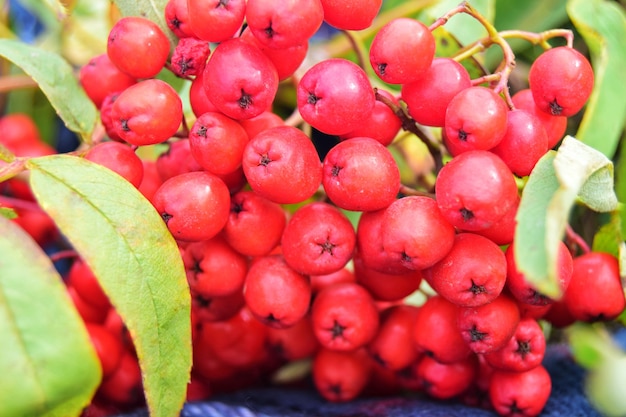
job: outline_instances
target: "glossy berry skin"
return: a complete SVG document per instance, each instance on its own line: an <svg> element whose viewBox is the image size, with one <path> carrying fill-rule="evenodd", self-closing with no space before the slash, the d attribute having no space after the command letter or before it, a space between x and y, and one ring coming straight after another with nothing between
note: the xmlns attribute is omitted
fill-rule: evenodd
<svg viewBox="0 0 626 417"><path fill-rule="evenodd" d="M300 44L285 48L275 49L261 42L250 30L245 29L239 38L255 46L263 52L270 60L274 65L278 74L279 81L283 81L293 75L303 62L306 57L309 47L309 42L306 41Z"/></svg>
<svg viewBox="0 0 626 417"><path fill-rule="evenodd" d="M248 269L248 262L245 256L237 252L219 235L211 239L197 242L192 242L182 250L182 257L185 268L187 279L192 295L198 294L207 299L229 295L242 290Z"/></svg>
<svg viewBox="0 0 626 417"><path fill-rule="evenodd" d="M195 36L203 40L214 43L222 42L233 37L243 24L245 13L246 4L245 0L231 0L227 1L219 0L187 0L187 4L189 19L189 27Z"/></svg>
<svg viewBox="0 0 626 417"><path fill-rule="evenodd" d="M417 19L403 17L394 19L385 24L375 35L370 47L369 56L370 64L381 80L391 84L404 84L418 80L429 68L435 55L435 40L429 29Z"/></svg>
<svg viewBox="0 0 626 417"><path fill-rule="evenodd" d="M375 103L375 96L369 80L364 70L352 62L342 58L330 58L322 61L309 68L302 77L297 87L297 106L304 120L322 132L331 135L341 135L355 129L371 114Z"/></svg>
<svg viewBox="0 0 626 417"><path fill-rule="evenodd" d="M322 181L322 165L315 147L308 136L298 129L290 126L281 126L264 130L249 141L244 150L242 165L246 177L252 190L264 197L279 204L289 204L301 202L309 198L317 191Z"/></svg>
<svg viewBox="0 0 626 417"><path fill-rule="evenodd" d="M178 38L193 37L195 36L190 27L189 18L190 20L188 9L187 0L168 0L164 9L164 16L168 27Z"/></svg>
<svg viewBox="0 0 626 417"><path fill-rule="evenodd" d="M539 119L544 127L548 138L548 148L551 149L555 147L561 140L564 136L567 128L567 122L568 118L565 116L556 116L541 110L537 106L533 98L532 91L529 89L523 89L514 94L511 99L516 109L524 110L529 112Z"/></svg>
<svg viewBox="0 0 626 417"><path fill-rule="evenodd" d="M325 21L330 25L341 30L360 30L368 28L378 13L382 5L382 0L321 0L323 7Z"/></svg>
<svg viewBox="0 0 626 417"><path fill-rule="evenodd" d="M413 271L397 261L397 257L392 253L387 251L383 243L382 227L385 211L385 209L375 211L363 212L360 217L357 226L357 249L358 257L364 268L377 271L386 274L404 274Z"/></svg>
<svg viewBox="0 0 626 417"><path fill-rule="evenodd" d="M220 112L217 108L209 99L204 88L204 71L200 71L193 79L189 90L189 101L193 112L196 117L198 117L207 112Z"/></svg>
<svg viewBox="0 0 626 417"><path fill-rule="evenodd" d="M244 129L250 139L267 129L280 126L284 126L285 124L282 118L277 114L270 111L266 111L255 117L250 119L240 120L239 123Z"/></svg>
<svg viewBox="0 0 626 417"><path fill-rule="evenodd" d="M280 242L286 223L286 214L281 206L259 195L252 191L242 190L231 196L230 215L222 233L227 242L237 251L248 256L259 256L269 254Z"/></svg>
<svg viewBox="0 0 626 417"><path fill-rule="evenodd" d="M485 237L470 233L460 233L455 236L454 243L450 251L436 264L424 271L424 276L436 292L455 304L465 307L477 306L489 303L499 296L505 285L507 273L507 263L503 252L498 245Z"/></svg>
<svg viewBox="0 0 626 417"><path fill-rule="evenodd" d="M248 119L258 115L270 108L278 88L278 72L268 57L256 47L240 39L230 39L219 44L215 49L205 68L203 76L205 92L210 101L224 114L236 120Z"/></svg>
<svg viewBox="0 0 626 417"><path fill-rule="evenodd" d="M121 71L110 59L106 53L104 53L91 58L88 63L81 67L79 74L79 81L88 96L98 109L100 108L105 97L114 92L119 92L137 83L137 79Z"/></svg>
<svg viewBox="0 0 626 417"><path fill-rule="evenodd" d="M419 308L411 305L395 305L386 309L381 312L381 316L379 329L375 337L367 346L368 351L374 360L387 369L398 370L405 368L415 361L419 355L412 342L412 331Z"/></svg>
<svg viewBox="0 0 626 417"><path fill-rule="evenodd" d="M375 300L380 301L388 301L392 302L399 301L416 291L419 287L422 281L422 272L418 270L407 270L401 274L388 274L365 266L363 258L359 253L356 253L352 260L356 282L366 288Z"/></svg>
<svg viewBox="0 0 626 417"><path fill-rule="evenodd" d="M451 224L447 222L440 212L436 202L432 198L421 196L410 196L396 200L386 209L382 222L381 229L384 250L388 252L395 263L413 270L419 270L430 267L443 258L453 246L455 231Z"/></svg>
<svg viewBox="0 0 626 417"><path fill-rule="evenodd" d="M139 187L143 178L143 164L141 160L130 146L113 141L99 143L91 148L85 153L84 158L92 162L96 163L105 167L120 175L135 187Z"/></svg>
<svg viewBox="0 0 626 417"><path fill-rule="evenodd" d="M210 239L219 233L228 219L230 207L230 197L229 190L221 179L207 172L199 171L177 175L164 182L154 195L152 203L163 219L175 239L183 241L198 241Z"/></svg>
<svg viewBox="0 0 626 417"><path fill-rule="evenodd" d="M269 327L267 337L270 352L278 357L282 360L291 361L295 361L312 357L319 349L319 344L315 336L309 314L290 327L281 329Z"/></svg>
<svg viewBox="0 0 626 417"><path fill-rule="evenodd" d="M121 139L132 145L140 146L156 144L164 142L176 133L182 121L182 102L176 90L165 82L158 79L148 79L140 82L128 88L119 94L111 109L111 118L115 132Z"/></svg>
<svg viewBox="0 0 626 417"><path fill-rule="evenodd" d="M343 141L333 147L327 154L323 162L323 173L322 184L327 195L334 204L346 210L359 211L375 211L389 206L396 198L400 185L400 172L392 154L387 148L374 139L367 137L358 137Z"/></svg>
<svg viewBox="0 0 626 417"><path fill-rule="evenodd" d="M352 351L336 351L331 349L323 348L318 351L313 360L312 371L313 382L319 394L326 400L332 402L346 402L355 399L362 391L365 387L371 371L371 363L369 358L365 349L359 349Z"/></svg>
<svg viewBox="0 0 626 417"><path fill-rule="evenodd" d="M501 246L508 245L513 242L514 238L516 225L517 225L516 218L517 213L521 199L522 198L518 197L512 207L497 221L487 228L475 231L473 232L491 240L495 243Z"/></svg>
<svg viewBox="0 0 626 417"><path fill-rule="evenodd" d="M246 6L246 20L249 29L262 44L274 49L282 49L300 45L306 43L315 33L321 25L324 17L324 12L320 0L248 0Z"/></svg>
<svg viewBox="0 0 626 417"><path fill-rule="evenodd" d="M446 364L438 362L434 359L428 356L424 356L419 362L415 371L418 380L427 394L431 397L438 399L450 399L461 394L469 388L475 379L478 369L478 363L476 357L472 356L460 361Z"/></svg>
<svg viewBox="0 0 626 417"><path fill-rule="evenodd" d="M127 16L118 20L110 30L107 42L107 53L111 61L123 72L134 78L140 79L154 77L159 73L166 63L170 50L169 40L157 24L146 18L138 16Z"/></svg>
<svg viewBox="0 0 626 417"><path fill-rule="evenodd" d="M350 351L364 346L374 338L379 326L379 313L372 297L363 287L355 283L338 283L322 289L316 296L311 307L311 318L316 336L321 345L329 349L343 351Z"/></svg>
<svg viewBox="0 0 626 417"><path fill-rule="evenodd" d="M507 263L507 281L506 285L508 290L514 298L523 303L534 305L545 305L553 303L554 300L542 294L529 282L524 274L517 268L515 260L515 248L514 243L510 244L505 252ZM571 281L573 270L573 261L572 256L566 244L559 241L557 260L557 276L559 288L562 293L566 291Z"/></svg>
<svg viewBox="0 0 626 417"><path fill-rule="evenodd" d="M413 339L414 345L418 351L436 360L441 363L454 363L465 359L471 356L472 352L460 333L456 324L457 315L460 307L448 301L440 295L430 296L421 307L415 319L415 323L413 329Z"/></svg>
<svg viewBox="0 0 626 417"><path fill-rule="evenodd" d="M475 150L462 153L455 157L441 169L437 178L435 188L436 198L439 209L446 220L456 228L463 231L476 231L488 228L503 217L516 202L518 198L517 187L514 176L506 164L496 155L488 151Z"/></svg>
<svg viewBox="0 0 626 417"><path fill-rule="evenodd" d="M240 167L244 149L248 142L248 135L242 126L234 120L218 112L207 112L198 117L194 123L189 134L189 141L191 153L196 161L207 171L217 175L223 175L231 173Z"/></svg>
<svg viewBox="0 0 626 417"><path fill-rule="evenodd" d="M342 269L352 257L356 243L356 234L350 221L338 208L330 204L322 202L313 202L300 207L292 216L284 229L281 241L282 252L288 265L299 272L306 275L319 275L331 273Z"/></svg>
<svg viewBox="0 0 626 417"><path fill-rule="evenodd" d="M167 141L167 150L159 155L155 162L157 171L162 181L162 182L181 174L189 172L202 171L203 169L193 156L191 152L191 147L189 139L185 138L174 141Z"/></svg>
<svg viewBox="0 0 626 417"><path fill-rule="evenodd" d="M492 405L499 415L508 416L523 416L531 417L539 415L544 408L549 398L552 388L552 383L550 375L542 365L540 365L532 369L524 372L510 372L497 370L493 372L489 386L489 398Z"/></svg>
<svg viewBox="0 0 626 417"><path fill-rule="evenodd" d="M427 126L444 127L446 110L453 97L462 90L471 87L471 81L469 73L461 64L449 58L434 58L430 66L417 80L402 85L401 98L406 103L409 115L418 123Z"/></svg>
<svg viewBox="0 0 626 417"><path fill-rule="evenodd" d="M540 110L556 116L572 116L580 111L590 96L594 83L594 74L591 65L585 56L575 49L564 46L560 46L545 51L532 63L528 77L529 83L535 103Z"/></svg>
<svg viewBox="0 0 626 417"><path fill-rule="evenodd" d="M191 310L192 322L215 322L228 320L238 314L245 304L245 300L243 296L243 290L224 296L206 297L199 293L192 293L192 305Z"/></svg>
<svg viewBox="0 0 626 417"><path fill-rule="evenodd" d="M563 300L569 312L575 319L588 322L613 320L624 310L626 303L621 285L619 269L619 264L616 258L610 254L601 252L590 252L574 258L573 263L573 272L570 283L565 293Z"/></svg>
<svg viewBox="0 0 626 417"><path fill-rule="evenodd" d="M380 96L384 97L399 107L399 102L393 94L385 90L378 88L377 91L377 99L371 114L369 118L364 121L362 125L351 131L340 136L340 140L344 140L357 137L369 137L378 141L384 146L391 144L402 127L402 123L400 119L389 106L378 98Z"/></svg>
<svg viewBox="0 0 626 417"><path fill-rule="evenodd" d="M269 327L276 328L287 328L295 325L298 321L302 320L309 310L311 295L311 288L309 278L299 273L289 266L281 255L270 255L254 259L245 280L244 296L246 303L252 314Z"/></svg>
<svg viewBox="0 0 626 417"><path fill-rule="evenodd" d="M509 296L502 294L490 303L476 307L460 307L457 316L457 325L463 338L469 346L472 351L476 353L488 353L504 347L514 334L520 320L520 314L516 302Z"/></svg>
<svg viewBox="0 0 626 417"><path fill-rule="evenodd" d="M548 137L544 127L540 120L532 114L524 110L512 110L507 113L507 127L505 135L499 143L494 147L490 151L499 156L507 165L516 176L523 177L529 175L539 159L548 151Z"/></svg>
<svg viewBox="0 0 626 417"><path fill-rule="evenodd" d="M445 145L453 156L471 150L487 150L492 148L500 142L506 131L508 109L503 99L491 89L480 86L476 86L464 89L455 95L449 103L446 112L444 127L445 131Z"/></svg>
<svg viewBox="0 0 626 417"><path fill-rule="evenodd" d="M536 320L531 318L522 318L519 323L513 336L504 347L495 351L487 353L483 356L492 367L503 370L517 372L524 372L542 364L546 347L546 340L542 328Z"/></svg>

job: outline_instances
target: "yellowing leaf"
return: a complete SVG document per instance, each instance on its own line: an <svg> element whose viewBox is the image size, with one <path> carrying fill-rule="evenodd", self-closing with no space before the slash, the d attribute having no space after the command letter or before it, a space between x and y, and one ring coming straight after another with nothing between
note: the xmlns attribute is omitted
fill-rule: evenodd
<svg viewBox="0 0 626 417"><path fill-rule="evenodd" d="M88 405L101 379L100 364L83 323L66 292L64 284L49 259L36 243L19 226L0 215L0 338L2 345L0 360L0 414L4 417L39 417L44 416L65 417L78 416L84 407Z"/></svg>
<svg viewBox="0 0 626 417"><path fill-rule="evenodd" d="M30 183L39 204L52 217L59 228L91 268L131 333L139 358L147 403L152 417L177 417L184 402L191 364L190 294L179 250L167 227L157 212L138 190L120 176L101 166L81 158L67 155L54 155L29 160Z"/></svg>

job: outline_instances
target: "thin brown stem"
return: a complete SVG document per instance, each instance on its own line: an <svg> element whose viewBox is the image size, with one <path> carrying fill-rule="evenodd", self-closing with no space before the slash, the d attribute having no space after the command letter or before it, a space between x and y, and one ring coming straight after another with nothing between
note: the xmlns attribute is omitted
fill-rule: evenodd
<svg viewBox="0 0 626 417"><path fill-rule="evenodd" d="M0 206L2 206L16 209L20 209L30 211L42 211L42 209L36 202L12 197L3 195L0 195Z"/></svg>
<svg viewBox="0 0 626 417"><path fill-rule="evenodd" d="M52 262L56 262L64 259L73 258L77 258L78 254L75 250L71 249L65 249L67 250L62 250L54 253L49 256L49 257Z"/></svg>
<svg viewBox="0 0 626 417"><path fill-rule="evenodd" d="M357 63L363 70L367 71L366 63L366 59L365 57L366 53L363 44L358 40L353 32L348 30L342 30L343 34L346 36L349 41L352 48L356 55Z"/></svg>
<svg viewBox="0 0 626 417"><path fill-rule="evenodd" d="M585 253L589 253L591 250L590 246L587 243L579 234L575 232L569 223L566 227L566 235L565 237L566 243L572 255L576 255L579 250Z"/></svg>

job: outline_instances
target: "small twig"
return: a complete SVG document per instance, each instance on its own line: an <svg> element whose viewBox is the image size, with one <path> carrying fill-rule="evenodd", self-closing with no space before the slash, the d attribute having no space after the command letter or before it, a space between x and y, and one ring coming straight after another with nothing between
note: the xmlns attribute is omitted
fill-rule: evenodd
<svg viewBox="0 0 626 417"><path fill-rule="evenodd" d="M366 57L366 53L363 46L361 42L359 42L353 32L348 30L342 30L343 34L347 37L355 53L356 53L357 63L363 70L367 71L366 62L367 62Z"/></svg>
<svg viewBox="0 0 626 417"><path fill-rule="evenodd" d="M566 243L572 255L576 254L578 249L584 253L588 253L591 252L591 248L583 238L579 234L575 232L571 225L567 224L566 229L566 233L565 240L566 238Z"/></svg>
<svg viewBox="0 0 626 417"><path fill-rule="evenodd" d="M56 262L65 259L78 257L78 253L75 250L71 249L65 249L67 250L62 250L49 255L49 257L52 262Z"/></svg>
<svg viewBox="0 0 626 417"><path fill-rule="evenodd" d="M3 195L0 195L0 205L11 208L24 210L31 211L39 211L39 212L43 211L41 207L35 202L12 197Z"/></svg>

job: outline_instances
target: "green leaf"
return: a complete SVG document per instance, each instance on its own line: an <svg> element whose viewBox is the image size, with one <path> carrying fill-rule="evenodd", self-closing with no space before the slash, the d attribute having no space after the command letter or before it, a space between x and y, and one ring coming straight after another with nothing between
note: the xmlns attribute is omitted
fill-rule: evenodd
<svg viewBox="0 0 626 417"><path fill-rule="evenodd" d="M29 160L30 183L39 205L52 217L59 228L91 268L131 333L139 358L147 403L152 417L177 417L184 402L191 364L190 294L179 250L164 222L148 200L134 187L120 176L101 166L81 158L68 155L54 155Z"/></svg>
<svg viewBox="0 0 626 417"><path fill-rule="evenodd" d="M604 153L607 157L612 158L615 153L621 136L626 125L626 84L617 80L623 80L626 64L626 49L623 44L626 37L626 14L623 8L615 2L603 0L569 0L567 7L568 13L576 28L582 36L589 47L595 75L593 91L588 102L576 136L582 141Z"/></svg>
<svg viewBox="0 0 626 417"><path fill-rule="evenodd" d="M598 211L614 211L617 206L612 177L613 167L612 162L599 152L568 135L557 151L550 151L540 159L530 176L523 191L516 219L517 225L514 243L515 259L519 269L540 292L550 297L559 298L561 294L557 278L557 256L559 244L563 237L571 210L578 198L591 209Z"/></svg>
<svg viewBox="0 0 626 417"><path fill-rule="evenodd" d="M97 109L79 85L71 66L61 57L54 53L31 46L19 41L7 39L0 39L0 55L12 62L19 67L36 81L41 89L66 125L70 130L81 135L84 140L89 141L98 117Z"/></svg>
<svg viewBox="0 0 626 417"><path fill-rule="evenodd" d="M166 23L164 11L169 0L113 0L113 2L120 10L123 16L141 16L146 18L157 24L170 41L170 53L172 53L177 43L177 39L173 32L169 28Z"/></svg>
<svg viewBox="0 0 626 417"><path fill-rule="evenodd" d="M605 362L614 360L621 355L621 351L614 343L606 328L601 323L593 324L578 322L568 327L566 331L566 336L574 358L580 365L588 369L593 369Z"/></svg>
<svg viewBox="0 0 626 417"><path fill-rule="evenodd" d="M101 380L100 364L83 323L66 292L64 284L49 259L36 243L16 224L0 215L0 320L0 339L2 343L2 352L0 356L0 413L3 417L78 416L83 408L89 404Z"/></svg>
<svg viewBox="0 0 626 417"><path fill-rule="evenodd" d="M612 254L614 256L619 258L620 254L620 247L624 242L624 237L622 234L621 218L618 211L617 211L610 214L609 222L601 226L595 234L593 239L592 250L596 252L603 252Z"/></svg>
<svg viewBox="0 0 626 417"><path fill-rule="evenodd" d="M14 209L13 208L5 207L0 206L0 216L10 220L17 218L18 216Z"/></svg>

